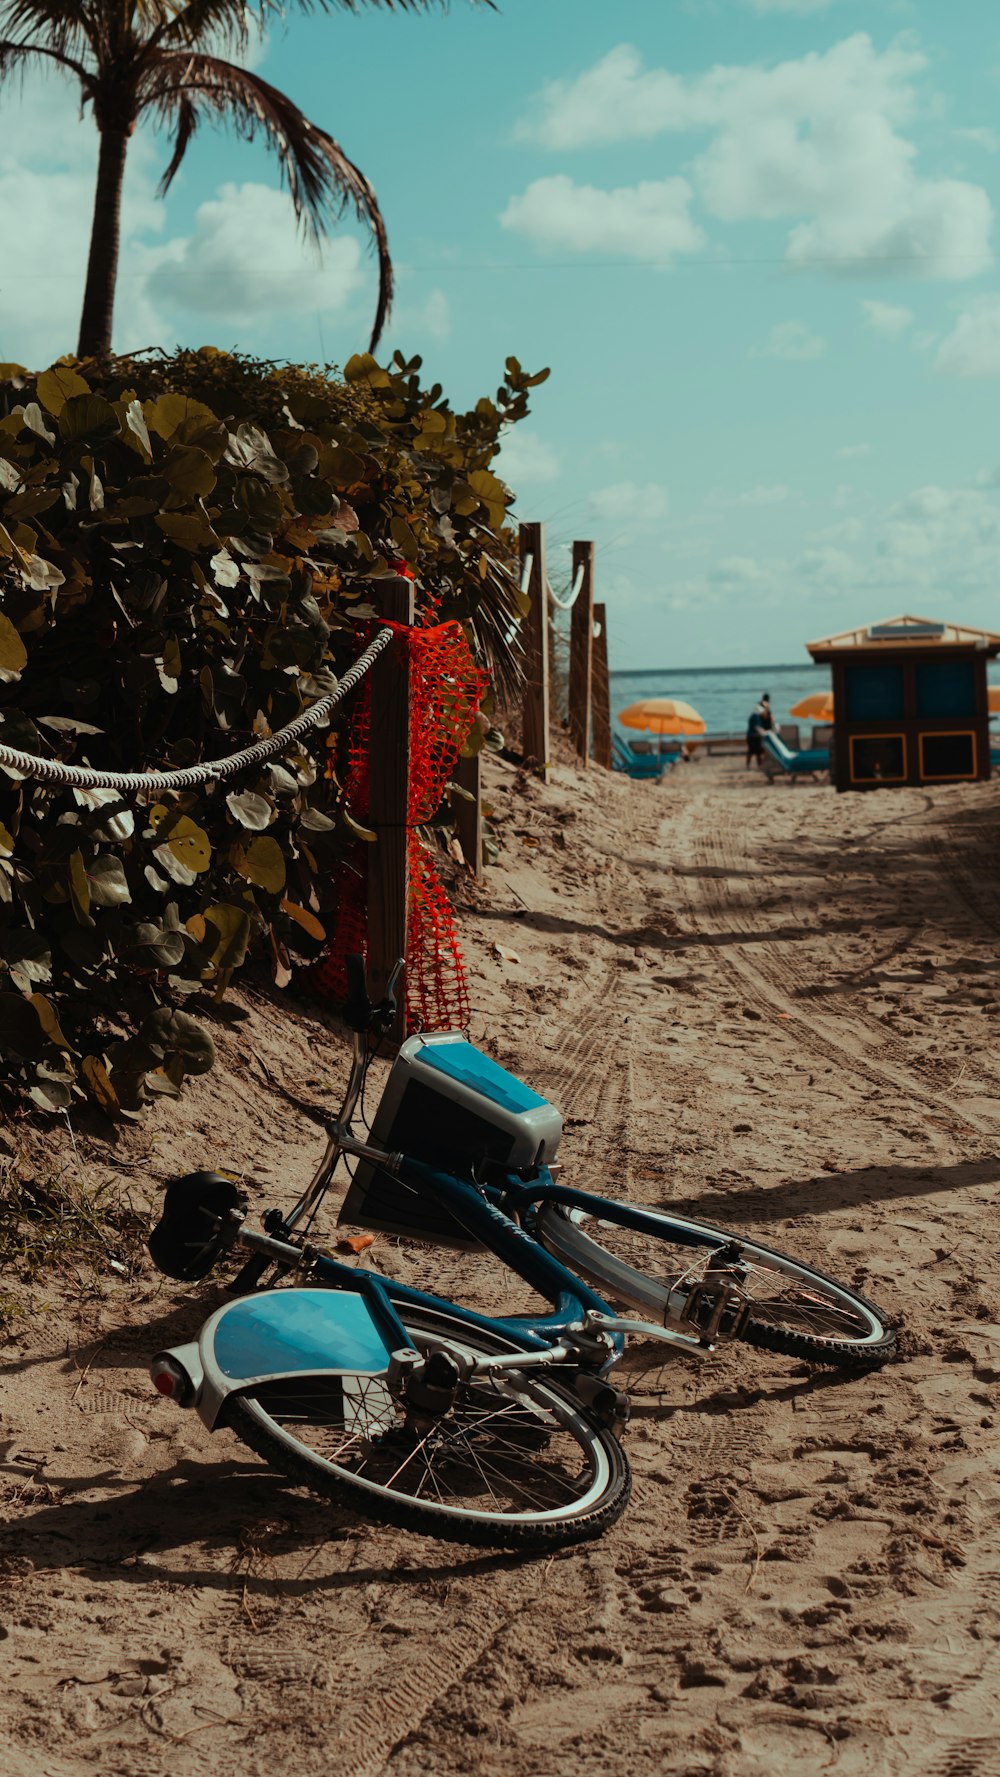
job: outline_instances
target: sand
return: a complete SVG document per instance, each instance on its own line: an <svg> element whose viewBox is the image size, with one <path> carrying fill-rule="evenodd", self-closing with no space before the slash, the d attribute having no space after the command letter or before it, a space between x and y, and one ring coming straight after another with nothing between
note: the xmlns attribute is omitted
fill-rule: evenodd
<svg viewBox="0 0 1000 1777"><path fill-rule="evenodd" d="M977 785L839 798L825 785L768 786L732 760L679 767L661 787L558 766L544 789L500 760L489 768L503 857L482 886L459 879L460 925L471 968L475 1036L563 1109L568 1177L757 1232L855 1282L903 1323L901 1358L878 1374L851 1380L741 1348L637 1369L628 1446L637 1484L629 1513L602 1541L543 1560L481 1554L361 1523L290 1488L237 1443L153 1396L144 1369L154 1349L193 1334L219 1290L169 1285L148 1270L130 1284L51 1288L3 1354L0 1479L6 1522L0 1559L0 1768L10 1777L274 1776L482 1777L774 1777L774 1773L962 1777L1000 1772L999 1167L997 789ZM335 1104L346 1044L320 1017L246 988L216 1025L220 1067L114 1144L77 1136L89 1178L124 1177L151 1200L169 1172L207 1162L243 1172L255 1201L289 1203L321 1151L318 1108ZM518 1291L494 1262L379 1241L376 1263L500 1308ZM66 1143L49 1136L52 1165L66 1162Z"/></svg>

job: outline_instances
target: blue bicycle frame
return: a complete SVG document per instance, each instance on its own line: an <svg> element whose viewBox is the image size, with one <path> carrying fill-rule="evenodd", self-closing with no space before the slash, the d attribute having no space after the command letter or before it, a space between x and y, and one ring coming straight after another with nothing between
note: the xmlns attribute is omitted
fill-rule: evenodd
<svg viewBox="0 0 1000 1777"><path fill-rule="evenodd" d="M420 1193L426 1193L442 1206L474 1237L503 1261L530 1286L554 1305L551 1313L539 1316L490 1317L369 1270L353 1267L323 1255L312 1262L313 1279L328 1287L358 1291L387 1326L392 1324L402 1346L408 1342L395 1307L414 1306L447 1313L452 1319L492 1332L511 1335L527 1349L543 1350L557 1342L561 1334L591 1311L612 1317L614 1310L555 1257L551 1255L471 1182L405 1158L399 1168L400 1180ZM614 1335L614 1358L621 1354L622 1335ZM521 1186L522 1180L511 1176L510 1186ZM255 1235L247 1243L264 1246Z"/></svg>
<svg viewBox="0 0 1000 1777"><path fill-rule="evenodd" d="M554 1305L550 1314L494 1318L376 1273L240 1228L235 1242L286 1268L308 1265L308 1286L242 1296L213 1313L196 1342L158 1355L153 1362L153 1377L183 1405L196 1407L208 1429L215 1427L228 1396L260 1382L312 1375L391 1375L416 1352L400 1312L413 1307L495 1336L532 1359L557 1349L563 1336L573 1331L585 1338L577 1363L600 1381L620 1355L625 1341L610 1307L470 1182L405 1159L397 1167L403 1183L436 1199L472 1234ZM584 1327L588 1314L608 1323Z"/></svg>

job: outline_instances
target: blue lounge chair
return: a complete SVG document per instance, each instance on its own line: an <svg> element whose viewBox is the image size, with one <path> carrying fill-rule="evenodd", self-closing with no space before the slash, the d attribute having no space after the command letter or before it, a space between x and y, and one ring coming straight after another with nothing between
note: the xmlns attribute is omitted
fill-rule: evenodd
<svg viewBox="0 0 1000 1777"><path fill-rule="evenodd" d="M664 770L677 764L683 753L685 742L681 739L671 739L658 746L648 742L631 745L613 732L612 739L614 769L624 771L634 778L661 778Z"/></svg>
<svg viewBox="0 0 1000 1777"><path fill-rule="evenodd" d="M829 771L830 755L828 748L810 748L793 752L775 732L771 731L763 733L762 766L772 783L776 776L786 776L794 782L796 778L806 776L817 778L819 773Z"/></svg>
<svg viewBox="0 0 1000 1777"><path fill-rule="evenodd" d="M642 778L658 780L662 777L664 766L669 761L653 751L636 753L619 735L612 733L613 768L627 773L630 777L638 779Z"/></svg>

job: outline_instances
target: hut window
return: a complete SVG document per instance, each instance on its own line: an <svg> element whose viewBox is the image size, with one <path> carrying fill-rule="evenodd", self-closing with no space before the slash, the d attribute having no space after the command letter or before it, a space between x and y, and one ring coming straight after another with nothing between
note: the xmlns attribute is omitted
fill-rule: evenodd
<svg viewBox="0 0 1000 1777"><path fill-rule="evenodd" d="M919 662L916 666L916 699L917 715L922 718L976 717L976 683L974 663L969 660L939 660Z"/></svg>
<svg viewBox="0 0 1000 1777"><path fill-rule="evenodd" d="M919 735L920 759L920 776L924 779L967 779L976 777L976 752L975 735L970 732L955 733L929 733Z"/></svg>
<svg viewBox="0 0 1000 1777"><path fill-rule="evenodd" d="M853 664L845 667L846 692L846 713L848 721L897 720L904 714L903 670L901 664L881 664Z"/></svg>
<svg viewBox="0 0 1000 1777"><path fill-rule="evenodd" d="M904 782L907 774L905 736L900 735L878 735L850 736L850 778L853 783Z"/></svg>

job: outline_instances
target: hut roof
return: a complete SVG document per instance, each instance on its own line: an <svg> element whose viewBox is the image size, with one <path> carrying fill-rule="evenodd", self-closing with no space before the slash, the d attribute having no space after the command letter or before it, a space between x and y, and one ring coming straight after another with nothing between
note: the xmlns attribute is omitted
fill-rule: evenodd
<svg viewBox="0 0 1000 1777"><path fill-rule="evenodd" d="M902 647L909 651L922 651L961 647L988 650L992 656L1000 651L1000 633L969 626L911 615L902 614L871 625L850 630L806 644L808 652L816 659L853 651L875 649L886 646L894 650Z"/></svg>

